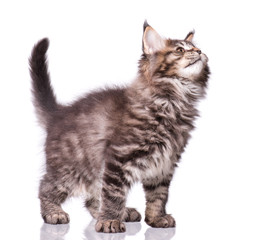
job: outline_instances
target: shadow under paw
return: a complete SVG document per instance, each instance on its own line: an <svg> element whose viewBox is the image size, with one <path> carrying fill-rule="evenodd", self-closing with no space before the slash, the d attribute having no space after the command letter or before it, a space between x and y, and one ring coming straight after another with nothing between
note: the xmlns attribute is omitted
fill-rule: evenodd
<svg viewBox="0 0 255 240"><path fill-rule="evenodd" d="M145 240L169 240L173 238L175 234L175 228L148 228L146 232L145 233Z"/></svg>
<svg viewBox="0 0 255 240"><path fill-rule="evenodd" d="M40 235L40 240L64 240L65 236L68 232L70 227L69 224L54 225L46 224L44 223L41 228Z"/></svg>

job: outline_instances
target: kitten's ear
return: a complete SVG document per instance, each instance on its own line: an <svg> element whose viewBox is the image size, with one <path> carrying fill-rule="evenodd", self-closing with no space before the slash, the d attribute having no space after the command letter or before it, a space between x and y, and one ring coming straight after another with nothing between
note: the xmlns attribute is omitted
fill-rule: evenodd
<svg viewBox="0 0 255 240"><path fill-rule="evenodd" d="M192 42L195 32L194 30L190 32L189 32L186 37L185 40L185 41L189 41Z"/></svg>
<svg viewBox="0 0 255 240"><path fill-rule="evenodd" d="M165 47L165 42L163 38L146 22L148 21L145 21L144 24L143 42L143 52L146 54L152 54L160 50Z"/></svg>

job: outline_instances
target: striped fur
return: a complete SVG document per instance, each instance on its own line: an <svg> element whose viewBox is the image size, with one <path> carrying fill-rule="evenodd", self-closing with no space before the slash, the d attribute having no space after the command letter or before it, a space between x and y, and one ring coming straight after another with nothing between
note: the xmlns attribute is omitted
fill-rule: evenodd
<svg viewBox="0 0 255 240"><path fill-rule="evenodd" d="M30 67L35 105L39 119L47 132L47 137L45 145L46 159L46 173L40 183L39 196L41 203L41 213L45 222L52 224L69 223L69 216L61 209L61 204L70 196L84 194L85 205L93 217L97 219L96 230L100 232L121 232L125 231L124 221L141 221L141 215L133 208L126 208L126 197L131 186L137 181L142 181L146 197L146 205L145 220L151 227L175 227L175 220L164 210L168 197L168 189L177 164L190 136L190 132L194 127L194 121L198 114L196 104L205 94L209 72L206 55L193 45L191 41L194 33L189 33L185 40L164 39L149 25L145 22L143 41L143 54L140 60L138 75L135 81L126 88L116 88L100 90L88 94L71 105L64 106L57 103L51 86L47 68L46 53L48 46L48 39L43 39L34 47L30 61Z"/></svg>

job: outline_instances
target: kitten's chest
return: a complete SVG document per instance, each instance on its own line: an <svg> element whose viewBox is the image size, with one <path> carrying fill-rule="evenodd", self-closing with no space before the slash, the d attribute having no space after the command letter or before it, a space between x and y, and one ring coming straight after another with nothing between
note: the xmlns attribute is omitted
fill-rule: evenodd
<svg viewBox="0 0 255 240"><path fill-rule="evenodd" d="M144 158L146 169L145 167L144 173L142 176L142 180L143 182L150 181L160 181L168 178L173 174L174 170L174 165L173 152L171 148L171 146L168 142L168 144L160 147L157 147L153 153L145 159Z"/></svg>
<svg viewBox="0 0 255 240"><path fill-rule="evenodd" d="M124 168L126 171L127 169L130 174L130 181L134 182L138 181L142 181L144 183L155 184L160 182L164 179L168 179L173 175L174 169L174 162L171 160L172 156L172 152L170 148L167 147L163 149L158 148L153 151L154 152L144 157L136 159L133 163L131 162L127 164Z"/></svg>
<svg viewBox="0 0 255 240"><path fill-rule="evenodd" d="M162 147L165 151L162 150L162 155L165 156L170 152L170 157L174 158L177 155L181 154L190 136L190 132L194 129L194 125L193 125L195 118L198 114L196 109L192 106L184 106L184 104L178 109L171 104L168 104L165 108L157 113L157 118L160 119L159 125L155 129L154 134L156 143L159 142L159 151L160 151ZM175 159L172 160L175 161ZM160 147L161 144L161 148Z"/></svg>
<svg viewBox="0 0 255 240"><path fill-rule="evenodd" d="M156 183L169 178L173 175L176 164L186 144L189 137L189 133L192 128L193 116L188 112L183 111L182 114L174 108L172 104L167 103L159 109L155 108L152 110L148 108L146 113L149 120L144 122L144 132L138 131L138 135L134 138L140 140L140 144L137 149L133 148L131 152L135 152L137 150L141 151L145 153L143 157L134 158L123 167L130 173L132 181L152 182ZM130 132L137 133L132 128ZM140 138L141 134L144 138Z"/></svg>

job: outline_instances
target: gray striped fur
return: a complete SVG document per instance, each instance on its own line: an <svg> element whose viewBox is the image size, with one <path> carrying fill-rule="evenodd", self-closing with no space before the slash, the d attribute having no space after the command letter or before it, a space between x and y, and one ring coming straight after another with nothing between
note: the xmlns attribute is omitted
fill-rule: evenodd
<svg viewBox="0 0 255 240"><path fill-rule="evenodd" d="M85 205L93 217L97 219L96 230L100 232L121 232L125 231L124 221L141 221L141 215L133 208L126 208L126 197L132 184L138 181L142 182L146 196L146 205L145 220L151 227L175 227L175 222L172 216L166 213L165 208L168 197L168 189L177 164L190 136L190 132L194 127L194 121L198 115L196 104L205 94L209 72L206 55L193 45L190 33L185 40L174 40L161 38L152 27L146 23L144 27L143 46L143 53L139 63L139 71L136 79L126 88L110 88L89 93L69 106L64 106L57 103L49 78L47 66L46 53L49 43L47 39L41 40L34 48L30 60L31 74L35 104L38 116L47 133L45 145L46 159L46 173L40 182L39 196L41 203L41 213L45 223L56 224L69 223L69 215L62 210L61 205L68 197L83 194Z"/></svg>

